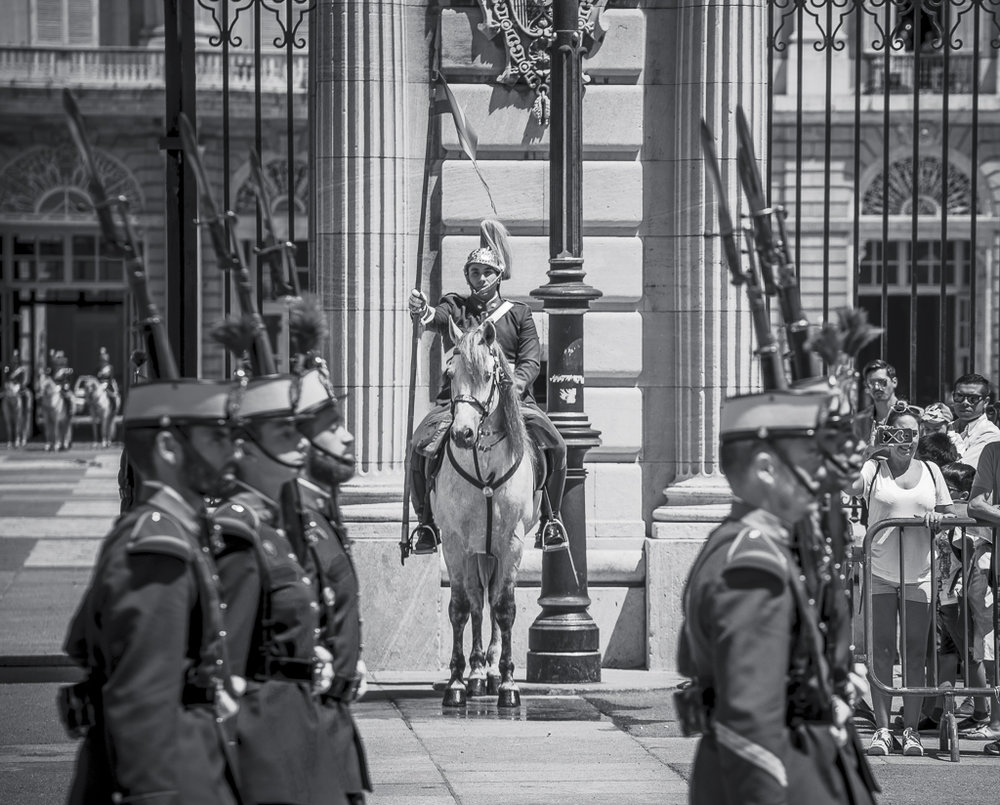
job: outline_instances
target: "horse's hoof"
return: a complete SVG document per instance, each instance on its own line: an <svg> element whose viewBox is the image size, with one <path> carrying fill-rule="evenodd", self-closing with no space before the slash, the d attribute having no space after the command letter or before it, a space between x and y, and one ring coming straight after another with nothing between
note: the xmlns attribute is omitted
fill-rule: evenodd
<svg viewBox="0 0 1000 805"><path fill-rule="evenodd" d="M486 687L486 680L480 677L473 677L468 680L467 685L467 694L469 698L478 698L488 695Z"/></svg>
<svg viewBox="0 0 1000 805"><path fill-rule="evenodd" d="M520 707L520 698L519 691L515 688L500 689L497 704L498 708L516 708Z"/></svg>
<svg viewBox="0 0 1000 805"><path fill-rule="evenodd" d="M500 691L500 675L490 674L487 677L487 695L492 695L490 696L498 695Z"/></svg>
<svg viewBox="0 0 1000 805"><path fill-rule="evenodd" d="M453 707L463 707L467 705L467 693L465 688L446 688L445 695L443 701L443 706L448 708Z"/></svg>

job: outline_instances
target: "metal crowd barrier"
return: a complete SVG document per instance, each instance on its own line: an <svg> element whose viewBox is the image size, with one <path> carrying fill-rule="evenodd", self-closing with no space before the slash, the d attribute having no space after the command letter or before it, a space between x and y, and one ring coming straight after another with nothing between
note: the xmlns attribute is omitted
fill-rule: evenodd
<svg viewBox="0 0 1000 805"><path fill-rule="evenodd" d="M955 711L955 696L1000 696L1000 687L994 674L994 685L983 688L972 687L969 649L971 614L969 610L970 596L960 597L959 604L963 627L963 637L960 656L964 674L964 687L951 686L940 687L938 681L940 670L937 650L939 585L940 577L933 535L928 536L931 542L930 619L928 639L934 647L932 664L927 669L931 680L924 686L910 686L907 673L906 606L899 606L898 655L901 673L901 685L893 688L892 681L876 678L873 656L872 586L871 547L874 540L881 532L889 528L922 524L911 517L885 519L869 526L862 545L853 551L851 574L852 582L851 591L855 594L859 581L861 587L863 642L861 651L855 651L856 660L865 664L872 687L892 696L944 697L944 712L939 723L940 752L949 752L952 763L960 760L957 721ZM991 550L991 563L988 585L993 594L992 623L993 662L995 667L1000 654L1000 614L996 549ZM974 526L992 528L970 518L947 515L942 518L942 531L961 528L961 564L967 570L971 558L965 529ZM900 579L906 578L903 570L904 554L899 550ZM859 614L852 596L852 616ZM994 548L996 544L996 529L992 529ZM896 595L902 594L903 585Z"/></svg>

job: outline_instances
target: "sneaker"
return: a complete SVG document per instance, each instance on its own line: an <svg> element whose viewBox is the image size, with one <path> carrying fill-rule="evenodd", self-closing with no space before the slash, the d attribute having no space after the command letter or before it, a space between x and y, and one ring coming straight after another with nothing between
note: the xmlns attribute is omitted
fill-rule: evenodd
<svg viewBox="0 0 1000 805"><path fill-rule="evenodd" d="M905 756L922 756L924 752L918 732L912 728L907 728L903 730L902 753Z"/></svg>
<svg viewBox="0 0 1000 805"><path fill-rule="evenodd" d="M975 732L988 725L990 720L989 714L981 715L973 713L973 714L959 721L957 725L958 733Z"/></svg>
<svg viewBox="0 0 1000 805"><path fill-rule="evenodd" d="M875 731L867 750L867 755L874 756L887 756L891 753L892 745L892 736L889 728L880 728Z"/></svg>
<svg viewBox="0 0 1000 805"><path fill-rule="evenodd" d="M919 720L917 728L918 732L938 732L940 728L940 722L930 716L924 715Z"/></svg>
<svg viewBox="0 0 1000 805"><path fill-rule="evenodd" d="M966 697L959 707L956 708L955 713L956 716L971 716L974 711L974 701L972 697Z"/></svg>

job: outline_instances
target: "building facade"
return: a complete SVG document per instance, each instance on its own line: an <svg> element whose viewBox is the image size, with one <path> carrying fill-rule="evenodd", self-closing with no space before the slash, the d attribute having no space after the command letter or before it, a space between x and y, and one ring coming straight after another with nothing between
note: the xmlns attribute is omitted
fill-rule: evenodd
<svg viewBox="0 0 1000 805"><path fill-rule="evenodd" d="M703 116L714 129L731 202L739 213L734 111L741 104L748 113L774 201L782 203L808 315L816 323L844 304L860 303L888 330L877 351L896 363L913 400L938 398L942 385L970 367L991 376L998 352L996 211L996 17L971 3L917 4L859 4L852 10L765 2L581 2L589 46L583 109L584 263L588 282L603 293L585 317L586 409L602 443L586 455L590 604L607 666L672 668L681 587L695 550L725 510L729 494L716 466L719 404L726 395L755 388L750 318L721 258L713 192L707 185L698 129ZM434 558L397 562L412 332L405 297L417 283L432 297L463 287L462 266L482 219L496 215L514 235L515 264L504 294L532 305L544 343L548 319L529 292L545 283L548 264L548 136L544 72L545 4L510 0L262 0L251 2L188 3L194 22L198 130L220 203L237 213L237 231L281 352L282 311L253 252L260 233L247 163L251 146L260 151L281 237L294 241L302 284L320 297L332 327L327 353L357 440L361 472L344 499L364 580L370 668L439 668L449 657L445 570ZM109 346L122 383L134 339L131 307L121 269L106 259L61 115L59 91L72 86L87 118L106 184L129 199L155 298L169 316L167 218L165 94L170 62L164 47L172 2L109 0L17 0L0 44L0 355L63 349L81 371L96 363L98 346ZM205 376L224 376L229 366L203 333L232 306L231 291L205 242L196 253L198 370ZM527 626L536 615L541 558L527 551L521 579L515 663L522 668ZM417 419L436 394L441 348L427 335L417 349ZM463 149L437 75L444 76L478 137L475 166Z"/></svg>

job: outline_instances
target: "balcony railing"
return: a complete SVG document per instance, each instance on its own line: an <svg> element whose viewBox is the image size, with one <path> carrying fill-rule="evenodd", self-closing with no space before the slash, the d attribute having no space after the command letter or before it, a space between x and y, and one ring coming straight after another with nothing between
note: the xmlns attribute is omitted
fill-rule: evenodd
<svg viewBox="0 0 1000 805"><path fill-rule="evenodd" d="M881 53L869 53L865 55L867 77L863 90L866 95L883 94L888 86L889 94L913 94L915 82L919 93L934 94L971 94L976 80L976 61L973 55L950 53L946 72L944 55L937 53L921 53L918 65L913 53L890 54L888 80L886 79L885 56Z"/></svg>
<svg viewBox="0 0 1000 805"><path fill-rule="evenodd" d="M0 47L0 86L35 87L60 86L128 89L162 88L164 84L164 54L158 50L123 48L64 48ZM285 52L261 53L259 64L261 91L267 93L285 93L287 89L288 56ZM194 54L198 89L223 90L223 57L220 51L202 50ZM252 54L244 52L230 52L229 59L228 89L235 91L253 91L255 87L255 60ZM306 93L308 53L296 52L291 59L293 93Z"/></svg>

